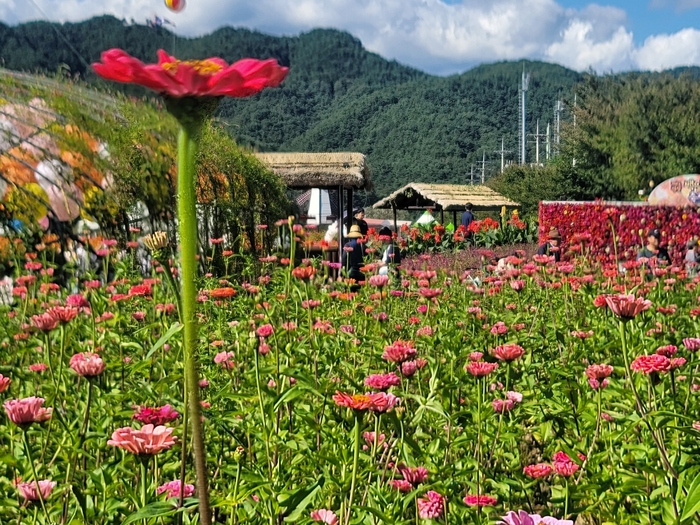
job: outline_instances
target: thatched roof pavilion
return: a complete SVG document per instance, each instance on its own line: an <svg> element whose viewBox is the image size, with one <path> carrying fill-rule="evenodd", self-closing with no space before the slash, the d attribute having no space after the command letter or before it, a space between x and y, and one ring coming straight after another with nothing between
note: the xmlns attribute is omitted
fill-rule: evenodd
<svg viewBox="0 0 700 525"><path fill-rule="evenodd" d="M456 224L456 213L464 211L467 203L471 203L474 211L499 211L503 206L516 208L521 205L505 197L483 185L466 185L415 183L410 183L397 190L390 195L374 204L374 208L393 209L396 216L396 210L424 210L428 208L432 208L441 212L441 219L444 223L444 211L453 211L453 220Z"/></svg>
<svg viewBox="0 0 700 525"><path fill-rule="evenodd" d="M332 152L330 153L256 153L256 156L284 181L289 188L298 189L318 188L335 189L341 187L345 189L371 189L370 172L364 154L351 152Z"/></svg>

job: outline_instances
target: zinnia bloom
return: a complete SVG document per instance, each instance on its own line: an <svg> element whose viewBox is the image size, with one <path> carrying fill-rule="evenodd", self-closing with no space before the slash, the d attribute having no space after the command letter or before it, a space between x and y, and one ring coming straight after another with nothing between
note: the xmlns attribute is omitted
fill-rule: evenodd
<svg viewBox="0 0 700 525"><path fill-rule="evenodd" d="M700 347L700 338L684 338L683 343L687 350L692 351L697 351Z"/></svg>
<svg viewBox="0 0 700 525"><path fill-rule="evenodd" d="M495 506L497 503L497 498L493 496L485 495L471 495L469 494L465 496L463 500L466 505L471 506L481 507L486 506Z"/></svg>
<svg viewBox="0 0 700 525"><path fill-rule="evenodd" d="M382 358L388 361L394 362L399 364L412 359L417 354L417 350L413 347L413 343L409 341L396 340L390 345L386 346L382 355Z"/></svg>
<svg viewBox="0 0 700 525"><path fill-rule="evenodd" d="M233 362L234 352L229 352L223 351L225 352L218 352L214 358L214 363L219 364L224 368L231 369L235 367L235 363Z"/></svg>
<svg viewBox="0 0 700 525"><path fill-rule="evenodd" d="M3 406L10 420L17 425L22 427L27 426L35 422L42 422L48 420L51 416L52 408L43 408L44 399L32 396L27 398L6 401Z"/></svg>
<svg viewBox="0 0 700 525"><path fill-rule="evenodd" d="M33 315L31 318L31 323L38 329L44 332L50 332L58 326L58 320L49 313L45 313L38 315Z"/></svg>
<svg viewBox="0 0 700 525"><path fill-rule="evenodd" d="M221 288L216 288L209 291L209 296L214 299L221 299L228 298L232 297L236 295L236 289L229 287L219 287Z"/></svg>
<svg viewBox="0 0 700 525"><path fill-rule="evenodd" d="M622 294L605 295L605 301L610 310L618 317L624 320L632 319L642 312L648 310L651 306L651 301L640 297L635 298L633 294L626 295Z"/></svg>
<svg viewBox="0 0 700 525"><path fill-rule="evenodd" d="M426 493L424 498L417 498L417 504L419 515L422 519L437 519L442 515L444 508L444 497L438 493L431 490Z"/></svg>
<svg viewBox="0 0 700 525"><path fill-rule="evenodd" d="M309 280L315 275L316 271L315 267L309 266L301 266L295 267L292 271L292 275L297 278L303 281Z"/></svg>
<svg viewBox="0 0 700 525"><path fill-rule="evenodd" d="M389 281L389 275L372 275L369 279L369 284L374 287L381 288L387 285Z"/></svg>
<svg viewBox="0 0 700 525"><path fill-rule="evenodd" d="M40 499L47 500L56 485L56 482L49 480L40 480L36 482L23 482L17 483L17 489L18 491L25 501L39 501Z"/></svg>
<svg viewBox="0 0 700 525"><path fill-rule="evenodd" d="M99 375L105 370L105 364L99 355L88 352L83 353L79 353L72 356L70 360L70 366L78 375L85 377L94 377Z"/></svg>
<svg viewBox="0 0 700 525"><path fill-rule="evenodd" d="M392 480L390 483L393 488L403 493L407 493L413 490L413 485L409 482L405 480L401 479L400 480Z"/></svg>
<svg viewBox="0 0 700 525"><path fill-rule="evenodd" d="M634 371L646 374L650 374L656 372L669 372L671 365L671 363L668 357L657 354L650 355L643 355L638 357L630 364L630 368Z"/></svg>
<svg viewBox="0 0 700 525"><path fill-rule="evenodd" d="M385 412L390 410L401 400L392 394L380 393L358 394L351 395L346 393L337 392L333 397L334 402L339 406L353 409L354 410L369 410L377 412Z"/></svg>
<svg viewBox="0 0 700 525"><path fill-rule="evenodd" d="M540 463L536 464L529 465L523 468L523 473L527 476L533 479L537 479L547 477L554 471L551 465L544 463Z"/></svg>
<svg viewBox="0 0 700 525"><path fill-rule="evenodd" d="M408 467L404 465L398 467L398 469L404 479L410 483L414 486L423 483L427 480L428 476L428 470L424 467Z"/></svg>
<svg viewBox="0 0 700 525"><path fill-rule="evenodd" d="M101 62L93 64L93 68L98 75L106 79L124 83L133 83L172 97L204 96L215 97L225 96L236 97L245 97L253 95L265 88L279 85L286 76L288 69L278 65L277 61L273 59L262 61L250 59L243 59L229 66L226 62L217 57L204 60L181 61L161 50L158 51L158 64L145 64L120 49L111 49L102 53Z"/></svg>
<svg viewBox="0 0 700 525"><path fill-rule="evenodd" d="M46 312L53 317L58 321L64 324L68 323L72 320L78 315L79 311L78 309L73 307L67 306L56 306L48 309Z"/></svg>
<svg viewBox="0 0 700 525"><path fill-rule="evenodd" d="M520 346L516 344L507 344L498 346L492 350L492 353L497 359L502 360L507 362L511 362L521 357L524 353L524 349Z"/></svg>
<svg viewBox="0 0 700 525"><path fill-rule="evenodd" d="M270 324L266 324L261 326L256 330L256 334L260 337L262 338L266 338L273 334L274 330L273 326Z"/></svg>
<svg viewBox="0 0 700 525"><path fill-rule="evenodd" d="M119 428L113 432L112 437L106 444L118 447L133 454L140 455L154 455L170 448L175 444L176 438L171 435L174 429L163 426L155 426L152 424L148 424L139 429L134 429L130 427Z"/></svg>
<svg viewBox="0 0 700 525"><path fill-rule="evenodd" d="M394 372L384 374L374 374L367 377L364 382L366 386L372 389L382 391L388 390L391 387L400 385L401 380Z"/></svg>
<svg viewBox="0 0 700 525"><path fill-rule="evenodd" d="M324 523L328 525L337 525L339 521L337 515L333 511L326 509L319 509L311 512L310 516L312 520Z"/></svg>
<svg viewBox="0 0 700 525"><path fill-rule="evenodd" d="M181 488L182 484L180 480L174 480L157 487L156 492L159 495L167 492L167 498L180 497ZM195 491L194 485L190 484L184 484L184 488L183 493L184 497L189 497L193 495Z"/></svg>
<svg viewBox="0 0 700 525"><path fill-rule="evenodd" d="M564 451L558 451L553 456L553 469L556 474L566 477L569 477L579 470L579 465L572 460Z"/></svg>
<svg viewBox="0 0 700 525"><path fill-rule="evenodd" d="M592 364L587 367L585 373L589 379L602 380L610 376L613 372L613 368L611 365L603 364Z"/></svg>
<svg viewBox="0 0 700 525"><path fill-rule="evenodd" d="M10 385L12 381L9 377L6 377L1 374L0 375L0 393L4 392Z"/></svg>
<svg viewBox="0 0 700 525"><path fill-rule="evenodd" d="M168 404L163 406L154 408L146 407L140 407L138 411L131 418L139 421L144 424L149 424L157 426L172 422L179 417L179 413Z"/></svg>
<svg viewBox="0 0 700 525"><path fill-rule="evenodd" d="M478 377L484 377L488 375L498 368L498 363L491 363L480 361L476 362L472 361L467 364L465 368L466 371L473 376Z"/></svg>

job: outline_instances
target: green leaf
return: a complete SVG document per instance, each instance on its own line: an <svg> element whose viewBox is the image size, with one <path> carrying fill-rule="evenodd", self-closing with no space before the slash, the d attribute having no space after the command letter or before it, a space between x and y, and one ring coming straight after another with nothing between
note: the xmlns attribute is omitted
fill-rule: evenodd
<svg viewBox="0 0 700 525"><path fill-rule="evenodd" d="M169 502L158 501L147 505L126 518L122 525L126 525L142 520L150 518L168 516L175 514L178 510L176 506Z"/></svg>
<svg viewBox="0 0 700 525"><path fill-rule="evenodd" d="M700 510L700 474L698 474L693 481L688 492L688 496L687 496L681 517L681 523Z"/></svg>
<svg viewBox="0 0 700 525"><path fill-rule="evenodd" d="M145 358L147 360L158 350L166 343L177 333L182 330L183 326L179 323L175 321L168 330L153 346L149 351Z"/></svg>
<svg viewBox="0 0 700 525"><path fill-rule="evenodd" d="M316 494L322 487L325 482L324 476L321 476L315 483L308 487L297 491L289 495L285 501L280 500L282 495L278 499L279 503L285 506L285 514L288 514L283 520L287 522L294 522L298 520L303 512L311 502Z"/></svg>

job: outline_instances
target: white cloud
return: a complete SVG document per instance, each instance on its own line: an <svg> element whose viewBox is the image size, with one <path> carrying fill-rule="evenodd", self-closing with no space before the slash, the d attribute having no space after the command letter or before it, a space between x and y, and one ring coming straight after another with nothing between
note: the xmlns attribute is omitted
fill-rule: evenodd
<svg viewBox="0 0 700 525"><path fill-rule="evenodd" d="M698 49L700 37L696 29L687 29L671 35L651 36L640 46L635 45L632 33L627 28L626 13L621 9L593 4L578 10L565 8L555 0L463 0L449 4L439 0L252 0L190 0L185 10L180 14L169 13L162 3L150 0L34 0L52 20L75 21L106 12L120 18L134 18L141 23L155 14L164 15L176 23L178 34L201 35L224 25L253 28L274 34L294 34L317 27L331 27L346 30L361 39L365 47L382 55L433 73L444 74L461 71L481 62L527 58L550 60L578 70L616 71L633 68L658 69L680 65L700 64ZM0 0L0 20L11 23L44 18L28 0ZM673 0L676 6L692 5L700 0Z"/></svg>
<svg viewBox="0 0 700 525"><path fill-rule="evenodd" d="M642 69L656 71L681 66L700 65L700 30L688 28L670 35L663 34L649 37L635 53L637 66Z"/></svg>

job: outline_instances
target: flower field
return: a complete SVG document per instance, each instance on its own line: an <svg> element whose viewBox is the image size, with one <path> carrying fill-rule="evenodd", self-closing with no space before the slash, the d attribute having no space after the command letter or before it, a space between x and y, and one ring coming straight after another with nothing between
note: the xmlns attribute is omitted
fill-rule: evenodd
<svg viewBox="0 0 700 525"><path fill-rule="evenodd" d="M311 259L294 269L273 257L249 261L242 278L202 276L197 283L199 383L214 523L435 523L588 524L691 523L700 512L699 405L697 291L679 268L631 269L626 273L535 256L535 262L511 257L505 274L480 274L481 289L467 283L465 274L433 267L426 257L396 278L375 275L355 293L344 283L327 280L328 268ZM183 387L183 341L176 296L161 265L144 280L128 255L115 264L115 281L104 284L88 273L70 281L74 294L54 283L51 256L47 250L26 254L25 274L15 279L12 305L2 307L0 374L1 523L79 524L199 523L193 464Z"/></svg>

